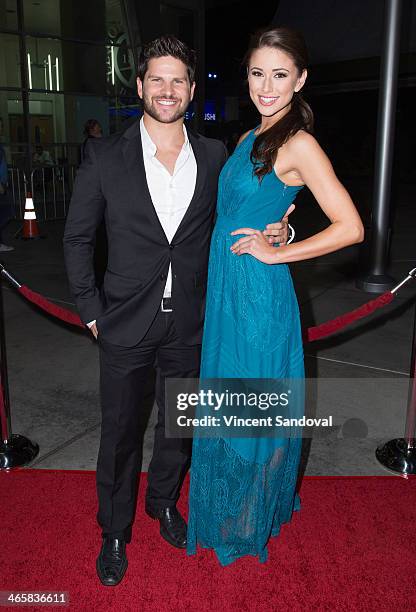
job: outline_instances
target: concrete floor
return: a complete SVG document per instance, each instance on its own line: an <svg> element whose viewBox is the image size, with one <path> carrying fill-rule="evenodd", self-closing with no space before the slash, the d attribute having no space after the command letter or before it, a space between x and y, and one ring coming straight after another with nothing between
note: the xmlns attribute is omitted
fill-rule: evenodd
<svg viewBox="0 0 416 612"><path fill-rule="evenodd" d="M307 409L310 414L338 414L338 425L327 431L318 430L312 440L305 440L302 470L309 475L385 475L389 473L375 459L375 449L380 442L403 435L416 287L413 280L395 299L393 303L365 321L360 322L335 337L304 345L307 374L312 380ZM57 321L32 306L4 282L9 378L13 432L25 435L40 445L40 453L30 467L58 469L95 469L100 431L97 345L87 333ZM301 310L303 326L318 324L356 307L374 297L355 288L358 246L335 254L291 266ZM74 308L67 284L61 245L63 222L57 221L43 224L45 240L24 242L12 239L18 223L12 221L7 230L8 242L15 246L15 252L3 254L2 262L21 282L63 306ZM401 185L396 198L394 229L392 241L390 273L398 280L416 265L414 242L416 185ZM300 199L292 219L299 240L326 225L322 213L306 192ZM152 450L152 437L155 415L149 380L149 391L143 413L143 471L147 470ZM352 189L362 211L368 205L368 186L354 184ZM356 196L362 192L362 203Z"/></svg>

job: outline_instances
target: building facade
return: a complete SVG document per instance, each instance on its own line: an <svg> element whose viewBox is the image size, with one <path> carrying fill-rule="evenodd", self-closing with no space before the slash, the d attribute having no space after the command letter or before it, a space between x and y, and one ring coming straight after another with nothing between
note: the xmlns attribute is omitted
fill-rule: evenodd
<svg viewBox="0 0 416 612"><path fill-rule="evenodd" d="M203 31L204 7L202 1L178 0L169 3L157 2L144 3L136 0L0 0L0 115L4 129L0 139L5 146L9 165L30 172L40 154L53 165L78 165L80 158L80 147L85 137L84 127L87 120L94 119L98 121L105 136L122 128L125 121L140 114L140 107L136 92L137 53L143 43L162 33L174 33L198 50L204 49ZM198 58L203 65L203 51Z"/></svg>

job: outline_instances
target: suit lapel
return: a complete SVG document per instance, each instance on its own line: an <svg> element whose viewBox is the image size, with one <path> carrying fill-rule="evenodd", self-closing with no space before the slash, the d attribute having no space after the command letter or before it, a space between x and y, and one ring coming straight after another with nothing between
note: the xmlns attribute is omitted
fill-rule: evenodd
<svg viewBox="0 0 416 612"><path fill-rule="evenodd" d="M195 156L197 167L197 174L195 188L193 196L185 214L172 240L173 243L195 213L197 213L200 201L200 196L203 191L205 185L207 173L207 155L205 146L201 141L198 135L195 134L187 127L188 137Z"/></svg>
<svg viewBox="0 0 416 612"><path fill-rule="evenodd" d="M133 125L128 128L124 134L124 140L122 148L125 163L134 188L134 196L139 200L143 210L146 214L150 223L155 229L164 241L168 242L167 238L153 204L147 182L143 158L143 153L141 141L139 121L137 120Z"/></svg>
<svg viewBox="0 0 416 612"><path fill-rule="evenodd" d="M134 188L134 193L143 205L143 209L146 213L151 224L166 243L168 241L152 201L146 178L140 132L140 127L138 119L134 124L127 129L123 135L124 141L122 145L122 151L127 169ZM188 127L188 137L196 159L197 169L197 175L194 193L187 210L172 240L174 241L198 209L201 194L205 185L207 173L207 156L206 149L199 136L191 132Z"/></svg>

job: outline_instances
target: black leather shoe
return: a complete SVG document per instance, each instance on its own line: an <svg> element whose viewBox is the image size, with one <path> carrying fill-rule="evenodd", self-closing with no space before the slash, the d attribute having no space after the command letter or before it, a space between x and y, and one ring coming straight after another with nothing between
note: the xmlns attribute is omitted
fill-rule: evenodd
<svg viewBox="0 0 416 612"><path fill-rule="evenodd" d="M126 571L128 564L126 553L126 544L124 540L108 536L103 538L103 542L101 550L96 562L97 574L102 584L106 586L115 586L120 583Z"/></svg>
<svg viewBox="0 0 416 612"><path fill-rule="evenodd" d="M175 547L183 549L187 547L187 524L175 506L161 509L155 511L146 506L146 512L151 518L158 519L160 523L160 534L168 543Z"/></svg>

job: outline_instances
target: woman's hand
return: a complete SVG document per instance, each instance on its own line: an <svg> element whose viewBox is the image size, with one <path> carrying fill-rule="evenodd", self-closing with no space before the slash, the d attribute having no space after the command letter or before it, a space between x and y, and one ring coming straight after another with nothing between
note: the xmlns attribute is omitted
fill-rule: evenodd
<svg viewBox="0 0 416 612"><path fill-rule="evenodd" d="M295 204L291 204L283 217L281 222L272 223L267 225L265 230L263 230L263 234L265 235L268 240L269 244L279 243L281 246L286 244L288 239L288 218L295 208Z"/></svg>
<svg viewBox="0 0 416 612"><path fill-rule="evenodd" d="M248 254L254 257L260 261L267 264L274 264L278 263L277 255L279 247L274 247L270 245L267 238L261 231L250 228L241 228L230 233L233 235L239 235L244 234L245 237L239 239L229 248L234 254L239 255Z"/></svg>

